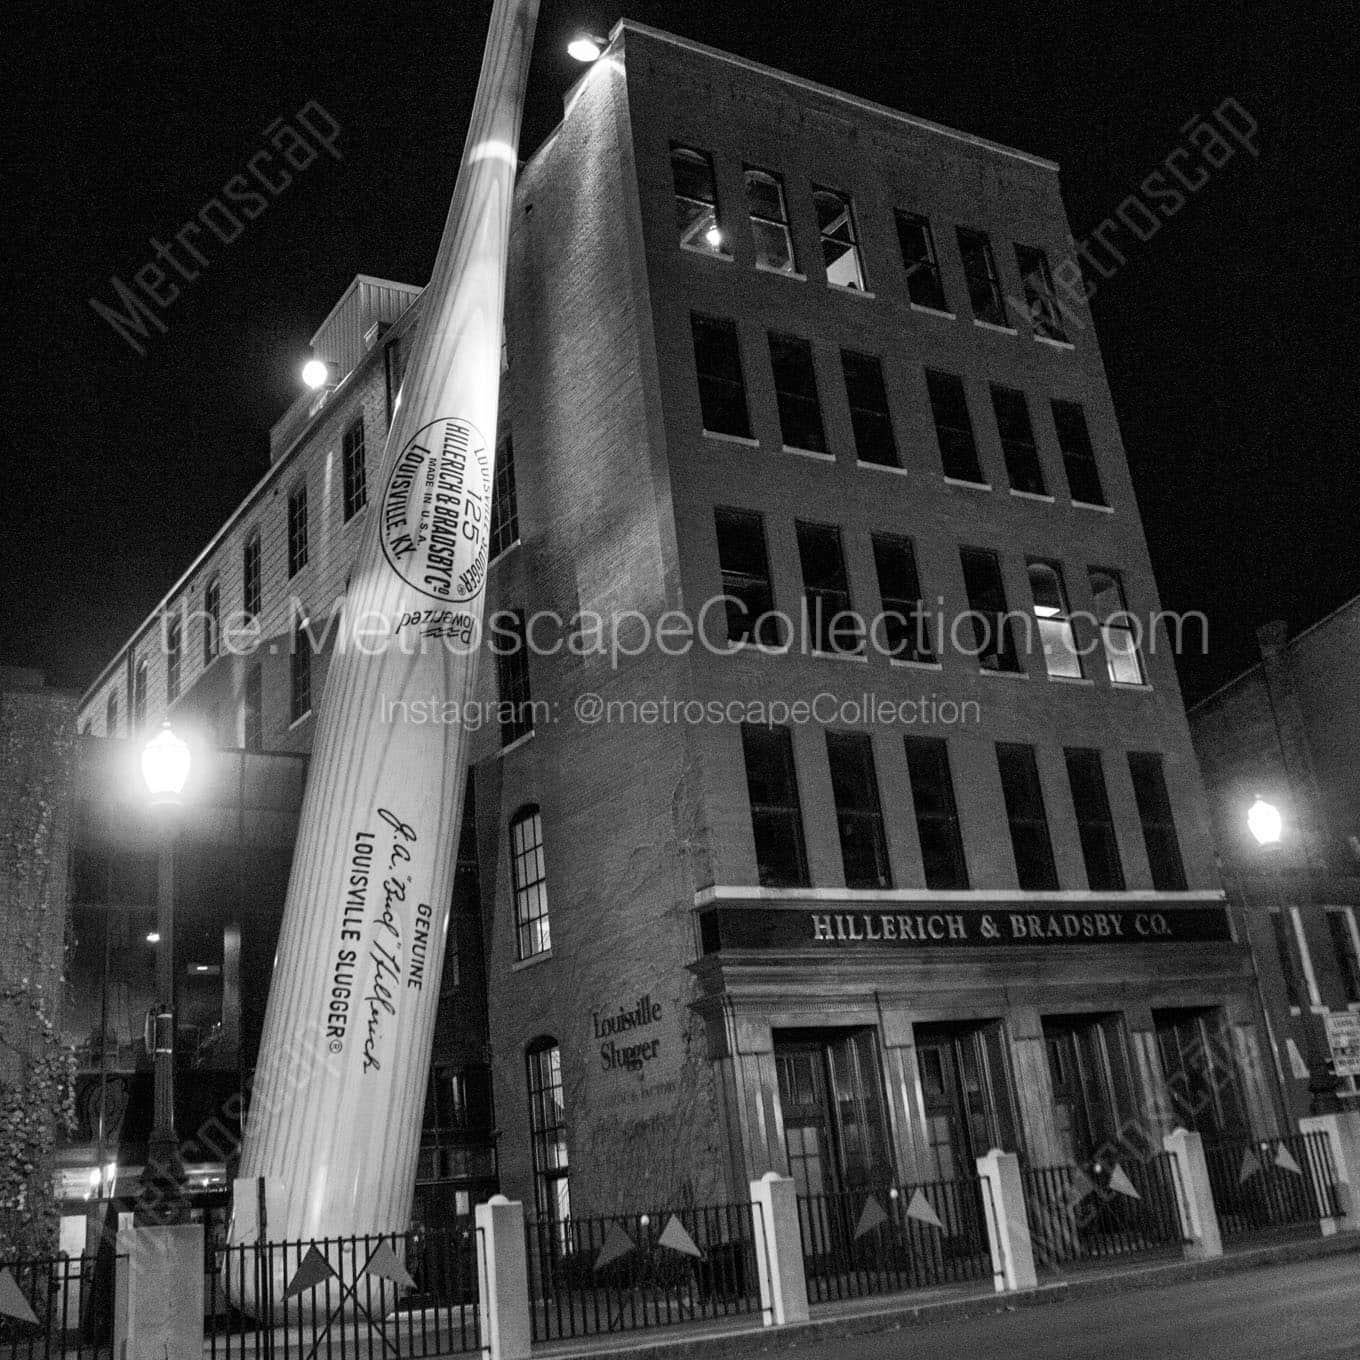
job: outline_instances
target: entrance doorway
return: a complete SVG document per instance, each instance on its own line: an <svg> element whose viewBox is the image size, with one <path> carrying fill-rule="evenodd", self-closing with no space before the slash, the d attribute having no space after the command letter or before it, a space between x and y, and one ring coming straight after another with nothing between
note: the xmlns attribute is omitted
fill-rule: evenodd
<svg viewBox="0 0 1360 1360"><path fill-rule="evenodd" d="M976 1159L995 1146L1009 1151L1017 1148L1016 1120L1000 1021L939 1025L917 1025L914 1031L924 1113L928 1157L927 1178L945 1181L975 1174Z"/></svg>
<svg viewBox="0 0 1360 1360"><path fill-rule="evenodd" d="M1099 1148L1118 1145L1122 1125L1135 1114L1131 1078L1122 1019L1118 1015L1044 1017L1043 1027L1054 1105L1054 1119L1060 1156L1071 1164L1086 1165L1096 1161Z"/></svg>
<svg viewBox="0 0 1360 1360"><path fill-rule="evenodd" d="M892 1181L894 1174L886 1121L877 1047L872 1028L775 1031L774 1052L790 1173L801 1196L823 1195Z"/></svg>
<svg viewBox="0 0 1360 1360"><path fill-rule="evenodd" d="M1220 1009L1182 1009L1153 1012L1155 1034L1175 1123L1200 1134L1207 1140L1230 1138L1247 1133L1248 1126L1229 1034Z"/></svg>

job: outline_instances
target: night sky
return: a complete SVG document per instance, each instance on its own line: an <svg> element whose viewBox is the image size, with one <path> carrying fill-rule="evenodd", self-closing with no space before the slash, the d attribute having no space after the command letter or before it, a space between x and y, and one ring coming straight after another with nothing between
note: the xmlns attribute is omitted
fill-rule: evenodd
<svg viewBox="0 0 1360 1360"><path fill-rule="evenodd" d="M487 21L483 0L201 5L27 2L8 14L4 78L10 136L3 209L11 266L5 359L3 607L0 662L45 668L50 682L79 688L90 680L267 467L267 429L291 400L309 336L356 271L424 283L451 193ZM1276 5L885 0L631 0L625 10L544 0L522 149L531 151L559 118L562 93L580 70L562 52L575 28L606 32L620 14L1058 161L1073 234L1086 237L1186 138L1181 126L1232 97L1259 123L1259 160L1240 151L1145 244L1123 230L1109 238L1127 259L1099 284L1093 308L1165 607L1209 614L1212 654L1180 659L1188 698L1202 695L1253 659L1255 625L1282 616L1297 630L1360 591L1360 468L1356 457L1358 128L1360 49L1354 12L1322 0ZM322 154L230 245L206 241L208 263L168 308L140 358L88 305L154 257L148 238L168 239L263 146L263 128L315 100L341 124L339 162Z"/></svg>

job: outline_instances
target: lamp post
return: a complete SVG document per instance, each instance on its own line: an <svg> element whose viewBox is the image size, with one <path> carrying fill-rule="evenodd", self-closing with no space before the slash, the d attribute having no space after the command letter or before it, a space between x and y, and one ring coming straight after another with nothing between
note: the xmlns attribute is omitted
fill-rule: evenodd
<svg viewBox="0 0 1360 1360"><path fill-rule="evenodd" d="M174 837L177 812L190 767L190 749L174 732L167 721L142 750L141 770L158 823L157 922L155 945L157 952L157 1003L148 1017L147 1035L154 1057L154 1116L137 1212L138 1222L153 1224L179 1224L188 1220L188 1204L184 1194L185 1175L174 1122L175 1048L174 967Z"/></svg>

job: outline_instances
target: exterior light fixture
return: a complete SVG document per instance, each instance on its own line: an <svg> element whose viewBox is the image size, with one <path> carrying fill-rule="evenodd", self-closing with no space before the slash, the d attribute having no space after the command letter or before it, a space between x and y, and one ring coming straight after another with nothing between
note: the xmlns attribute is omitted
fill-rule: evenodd
<svg viewBox="0 0 1360 1360"><path fill-rule="evenodd" d="M330 371L328 365L322 360L313 358L304 365L301 371L301 377L306 386L314 390L318 390L326 386L330 379Z"/></svg>
<svg viewBox="0 0 1360 1360"><path fill-rule="evenodd" d="M154 945L160 942L161 937L158 931L153 930L146 935L146 943Z"/></svg>
<svg viewBox="0 0 1360 1360"><path fill-rule="evenodd" d="M178 806L190 770L191 756L189 746L172 730L168 720L144 748L141 759L141 769L153 806Z"/></svg>
<svg viewBox="0 0 1360 1360"><path fill-rule="evenodd" d="M573 59L584 64L594 63L601 55L606 44L605 40L591 35L583 34L573 39L568 45L567 52Z"/></svg>
<svg viewBox="0 0 1360 1360"><path fill-rule="evenodd" d="M1247 813L1248 828L1259 845L1266 847L1278 844L1282 836L1283 823L1280 811L1276 806L1264 800L1258 795Z"/></svg>
<svg viewBox="0 0 1360 1360"><path fill-rule="evenodd" d="M708 228L705 234L705 239L708 245L715 249L721 248L723 241L723 237L719 227L715 224Z"/></svg>

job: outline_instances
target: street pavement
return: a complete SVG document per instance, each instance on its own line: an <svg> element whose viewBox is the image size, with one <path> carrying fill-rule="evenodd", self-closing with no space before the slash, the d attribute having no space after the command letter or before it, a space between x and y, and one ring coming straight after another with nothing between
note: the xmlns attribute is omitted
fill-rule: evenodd
<svg viewBox="0 0 1360 1360"><path fill-rule="evenodd" d="M1127 1293L1092 1296L968 1319L908 1326L888 1333L801 1344L785 1352L796 1360L1341 1360L1360 1360L1360 1254L1353 1253Z"/></svg>

